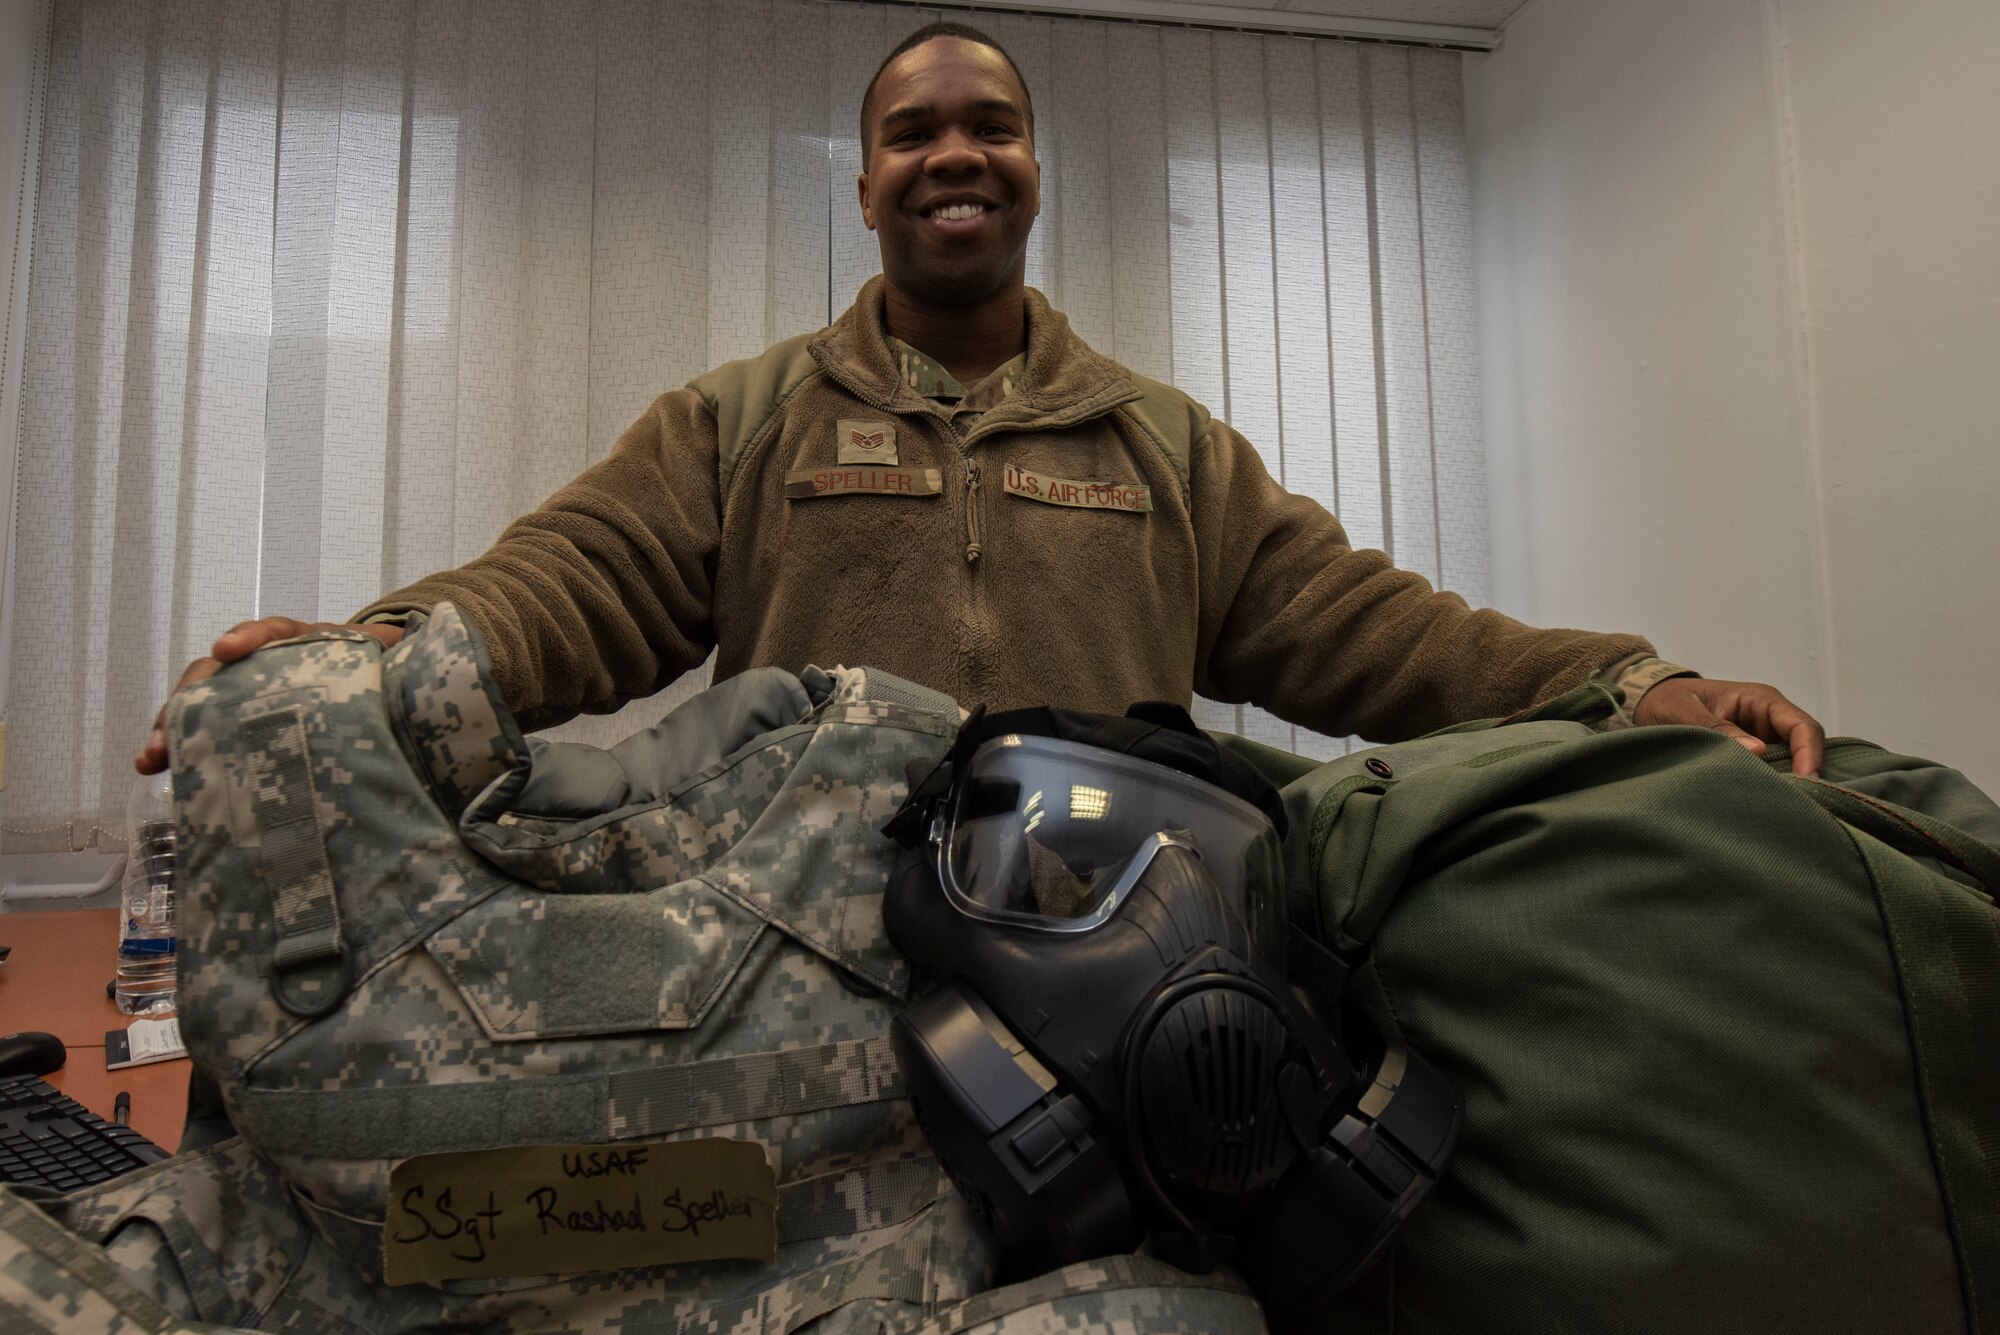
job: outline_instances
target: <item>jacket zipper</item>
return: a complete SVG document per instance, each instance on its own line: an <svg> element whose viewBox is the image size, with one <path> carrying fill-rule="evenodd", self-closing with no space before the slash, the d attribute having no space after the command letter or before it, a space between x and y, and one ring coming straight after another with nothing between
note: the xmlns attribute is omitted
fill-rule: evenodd
<svg viewBox="0 0 2000 1335"><path fill-rule="evenodd" d="M982 553L979 519L979 465L968 457L966 461L966 539L965 558L968 566L976 566Z"/></svg>
<svg viewBox="0 0 2000 1335"><path fill-rule="evenodd" d="M988 632L978 567L983 548L979 510L980 500L980 469L977 461L967 456L965 438L955 418L942 419L945 435L952 443L965 471L962 500L965 507L964 532L964 640L961 647L963 680L957 693L966 698L983 699L988 689Z"/></svg>
<svg viewBox="0 0 2000 1335"><path fill-rule="evenodd" d="M968 566L976 566L983 552L983 545L978 518L979 469L977 463L965 456L965 448L971 442L968 434L960 431L954 418L943 418L934 413L924 413L926 417L943 422L953 444L966 466L966 537L965 558ZM848 376L824 359L819 362L830 378L867 404L897 417L912 415L897 410L887 401L881 400L867 393Z"/></svg>

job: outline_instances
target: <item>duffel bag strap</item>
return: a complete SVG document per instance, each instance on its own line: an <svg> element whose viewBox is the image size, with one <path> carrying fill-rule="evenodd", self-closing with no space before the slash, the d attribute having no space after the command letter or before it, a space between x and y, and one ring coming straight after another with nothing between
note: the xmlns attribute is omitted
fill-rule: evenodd
<svg viewBox="0 0 2000 1335"><path fill-rule="evenodd" d="M1989 902L2000 896L2000 851L1945 822L1918 811L1821 780L1799 776L1785 776L1832 815L1904 853L1938 859L1973 877Z"/></svg>
<svg viewBox="0 0 2000 1335"><path fill-rule="evenodd" d="M2000 926L1992 900L1898 856L1901 846L1889 838L1863 839L1859 833L1925 827L1922 853L1945 857L1931 836L1954 828L1891 804L1865 799L1851 807L1835 798L1842 808L1872 812L1844 831L1863 859L1883 919L1907 1019L1920 1110L1939 1185L1971 1335L2000 1335L2000 1070L1992 1060L1990 1035L2000 990ZM1994 851L1973 841L1967 861L1991 876Z"/></svg>

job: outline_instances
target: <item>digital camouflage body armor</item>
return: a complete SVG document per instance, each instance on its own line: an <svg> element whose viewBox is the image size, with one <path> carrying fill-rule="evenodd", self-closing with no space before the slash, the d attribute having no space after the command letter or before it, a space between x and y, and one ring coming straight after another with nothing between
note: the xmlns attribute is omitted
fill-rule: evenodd
<svg viewBox="0 0 2000 1335"><path fill-rule="evenodd" d="M1146 1258L1112 1258L997 1291L993 1244L950 1188L913 1122L887 1039L909 975L883 933L880 906L895 848L878 830L906 794L906 770L943 754L960 717L949 698L877 672L758 669L715 687L612 750L525 740L497 698L478 638L448 604L394 650L342 629L270 648L177 695L168 718L184 844L182 1029L201 1074L216 1081L234 1135L58 1203L51 1211L80 1241L65 1251L29 1208L0 1194L0 1283L73 1313L72 1289L149 1331L190 1319L265 1330L790 1331L1014 1329L1017 1321L1142 1330L1261 1330L1254 1302L1229 1278L1193 1279ZM385 1286L381 1271L392 1168L410 1155L540 1144L634 1145L709 1138L756 1143L776 1171L776 1261L740 1260Z"/></svg>

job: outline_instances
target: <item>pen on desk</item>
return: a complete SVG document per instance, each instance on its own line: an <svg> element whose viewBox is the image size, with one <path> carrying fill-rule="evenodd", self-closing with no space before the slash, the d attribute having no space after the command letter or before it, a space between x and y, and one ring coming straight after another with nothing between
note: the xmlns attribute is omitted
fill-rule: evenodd
<svg viewBox="0 0 2000 1335"><path fill-rule="evenodd" d="M125 1091L119 1091L115 1097L114 1106L114 1124L121 1126L128 1125L131 1101L130 1094Z"/></svg>

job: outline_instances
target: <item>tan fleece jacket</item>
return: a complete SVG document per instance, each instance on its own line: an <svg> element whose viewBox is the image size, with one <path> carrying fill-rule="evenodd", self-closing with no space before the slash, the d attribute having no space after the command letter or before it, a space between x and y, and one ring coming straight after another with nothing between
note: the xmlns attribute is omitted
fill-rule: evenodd
<svg viewBox="0 0 2000 1335"><path fill-rule="evenodd" d="M1029 290L1027 368L1011 396L971 421L954 422L906 384L887 346L879 278L833 326L660 396L599 463L508 529L483 557L385 596L362 616L456 602L484 632L504 696L531 729L657 691L717 649L718 680L757 665L867 664L995 709L1046 703L1113 713L1140 699L1247 701L1324 732L1396 741L1460 720L1515 712L1652 647L1639 637L1535 629L1432 588L1376 551L1355 551L1326 510L1277 486L1245 439L1185 397L1092 352L1034 290Z"/></svg>

